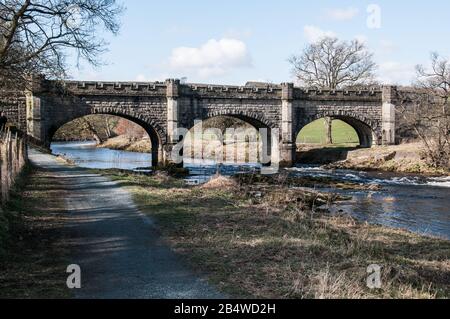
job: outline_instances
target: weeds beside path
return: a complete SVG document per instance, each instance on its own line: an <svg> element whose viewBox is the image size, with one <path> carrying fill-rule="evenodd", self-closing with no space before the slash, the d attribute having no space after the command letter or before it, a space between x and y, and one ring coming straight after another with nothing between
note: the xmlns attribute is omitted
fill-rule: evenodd
<svg viewBox="0 0 450 319"><path fill-rule="evenodd" d="M108 176L131 188L136 202L143 211L157 220L158 225L175 250L185 256L194 266L208 273L211 280L223 290L233 296L266 298L450 298L450 242L443 240L421 236L400 230L360 223L347 216L329 216L326 211L312 210L309 204L311 198L302 190L291 190L273 187L220 184L209 187L187 187L179 180L162 175L151 177L111 172ZM382 267L382 289L374 290L367 288L367 267L375 263Z"/></svg>
<svg viewBox="0 0 450 319"><path fill-rule="evenodd" d="M32 151L29 159L38 166L47 170L54 180L61 184L66 192L64 199L67 213L64 228L69 259L67 265L79 265L81 273L81 288L73 291L73 298L88 299L172 299L222 298L225 296L206 283L201 273L186 266L179 258L163 241L151 218L145 217L134 204L130 193L111 179L82 168L65 164L53 156ZM55 189L50 185L43 185L44 189ZM65 278L60 284L66 285Z"/></svg>
<svg viewBox="0 0 450 319"><path fill-rule="evenodd" d="M0 256L0 298L67 298L71 296L64 284L66 280L66 269L67 265L66 258L67 252L64 247L64 236L62 230L62 226L64 222L64 192L44 170L28 165L15 186L9 203L4 207L0 213L3 217L1 221L3 240L1 244L3 249Z"/></svg>

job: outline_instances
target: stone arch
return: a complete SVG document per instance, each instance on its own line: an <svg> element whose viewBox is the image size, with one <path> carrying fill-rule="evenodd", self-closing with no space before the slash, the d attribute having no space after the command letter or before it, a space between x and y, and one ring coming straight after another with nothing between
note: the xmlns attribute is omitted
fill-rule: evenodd
<svg viewBox="0 0 450 319"><path fill-rule="evenodd" d="M216 109L204 112L203 116L202 121L206 121L218 117L232 117L240 120L249 124L255 128L256 130L265 129L267 130L265 135L268 137L261 140L262 146L262 151L260 159L264 166L270 165L272 157L274 151L271 146L275 144L272 140L272 130L279 127L259 113L250 111L242 110L233 110L235 111L224 109ZM281 135L277 137L281 140ZM189 128L190 130L193 126Z"/></svg>
<svg viewBox="0 0 450 319"><path fill-rule="evenodd" d="M205 113L203 120L207 120L216 117L223 116L234 117L248 123L258 129L263 128L271 129L277 127L275 124L268 120L260 113L249 111L244 110L240 110L232 111L224 109L225 110L210 110Z"/></svg>
<svg viewBox="0 0 450 319"><path fill-rule="evenodd" d="M55 133L64 125L76 119L91 115L112 115L126 119L142 127L146 131L150 138L152 146L152 166L157 166L163 159L162 148L166 143L167 137L163 128L156 122L152 119L144 115L136 113L132 111L119 108L105 107L92 107L88 112L84 112L81 114L74 115L56 123L54 123L47 129L47 138L48 144L50 144Z"/></svg>
<svg viewBox="0 0 450 319"><path fill-rule="evenodd" d="M352 127L356 132L358 136L361 146L367 148L371 147L375 144L378 144L380 139L379 124L375 121L370 120L360 113L356 113L344 111L332 111L328 112L320 112L311 117L307 118L306 120L302 120L296 132L296 136L298 136L303 128L307 125L315 121L326 117L330 117L334 119L340 120L346 123Z"/></svg>
<svg viewBox="0 0 450 319"><path fill-rule="evenodd" d="M89 115L98 114L112 115L125 118L143 127L147 130L149 129L154 131L151 133L156 133L158 140L159 144L162 145L166 144L167 138L165 131L160 124L153 119L145 115L137 113L133 111L127 109L108 107L94 107Z"/></svg>

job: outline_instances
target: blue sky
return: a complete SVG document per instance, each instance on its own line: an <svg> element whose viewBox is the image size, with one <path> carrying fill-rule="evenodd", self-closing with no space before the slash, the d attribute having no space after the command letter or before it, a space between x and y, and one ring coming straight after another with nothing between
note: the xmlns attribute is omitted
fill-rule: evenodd
<svg viewBox="0 0 450 319"><path fill-rule="evenodd" d="M450 11L450 2L445 0L413 1L399 0L345 1L317 0L313 1L285 0L274 1L258 0L229 0L225 1L205 0L183 1L179 0L165 1L123 0L126 10L121 18L122 27L119 35L115 37L107 36L110 51L103 56L106 65L95 69L84 64L80 70L73 68L71 78L82 80L135 81L151 81L187 77L188 82L231 84L241 85L248 81L268 81L279 83L293 80L287 60L290 55L300 52L308 43L321 36L329 34L347 40L358 38L366 42L370 50L374 52L376 61L379 65L378 76L384 83L409 84L414 75L414 66L419 63L426 64L432 51L436 51L446 57L450 56L450 20L448 15ZM376 11L367 12L368 8L380 9L380 25L370 28L367 22L368 18L376 17ZM372 3L378 7L369 7Z"/></svg>

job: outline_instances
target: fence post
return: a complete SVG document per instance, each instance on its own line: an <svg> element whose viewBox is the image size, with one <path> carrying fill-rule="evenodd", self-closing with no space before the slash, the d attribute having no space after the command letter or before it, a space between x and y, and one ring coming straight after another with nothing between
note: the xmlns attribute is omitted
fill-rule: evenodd
<svg viewBox="0 0 450 319"><path fill-rule="evenodd" d="M10 130L0 132L0 198L1 204L5 204L9 199L9 195L12 187L16 179L25 165L27 157L27 144L25 139L20 136L17 132L13 134Z"/></svg>
<svg viewBox="0 0 450 319"><path fill-rule="evenodd" d="M3 144L3 132L0 132L0 196L1 204L3 204L4 203L3 198L3 193L4 189L3 182Z"/></svg>
<svg viewBox="0 0 450 319"><path fill-rule="evenodd" d="M1 175L2 177L1 182L2 188L1 186L2 192L2 201L3 205L6 202L8 189L7 182L8 177L7 174L7 157L8 159L7 152L7 135L6 133L2 133L1 154L1 171L2 171Z"/></svg>

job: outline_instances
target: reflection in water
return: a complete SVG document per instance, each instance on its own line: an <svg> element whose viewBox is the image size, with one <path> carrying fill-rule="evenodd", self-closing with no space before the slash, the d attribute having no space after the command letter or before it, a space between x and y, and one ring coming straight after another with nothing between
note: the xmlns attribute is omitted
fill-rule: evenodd
<svg viewBox="0 0 450 319"><path fill-rule="evenodd" d="M115 169L134 170L138 168L143 168L151 166L152 160L151 154L147 154L121 151L99 148L97 148L95 142L67 142L63 143L53 143L51 146L53 153L57 155L62 155L71 160L78 166L85 168L96 169Z"/></svg>
<svg viewBox="0 0 450 319"><path fill-rule="evenodd" d="M334 212L342 211L367 222L408 229L415 232L435 235L450 239L450 177L438 178L428 178L417 176L375 172L371 173L345 170L324 170L319 167L304 166L288 170L293 175L303 176L330 177L336 179L350 181L364 185L378 184L383 186L383 191L356 191L327 189L323 190L353 196L351 201L340 203L330 208ZM113 168L131 170L151 166L151 155L95 148L95 143L90 142L76 143L54 143L52 147L54 154L63 154L81 167L102 169ZM192 184L205 182L218 171L225 175L232 175L240 172L257 171L261 168L259 164L237 165L230 164L218 165L211 161L191 161L187 160L185 166L190 170L191 176L187 181Z"/></svg>

